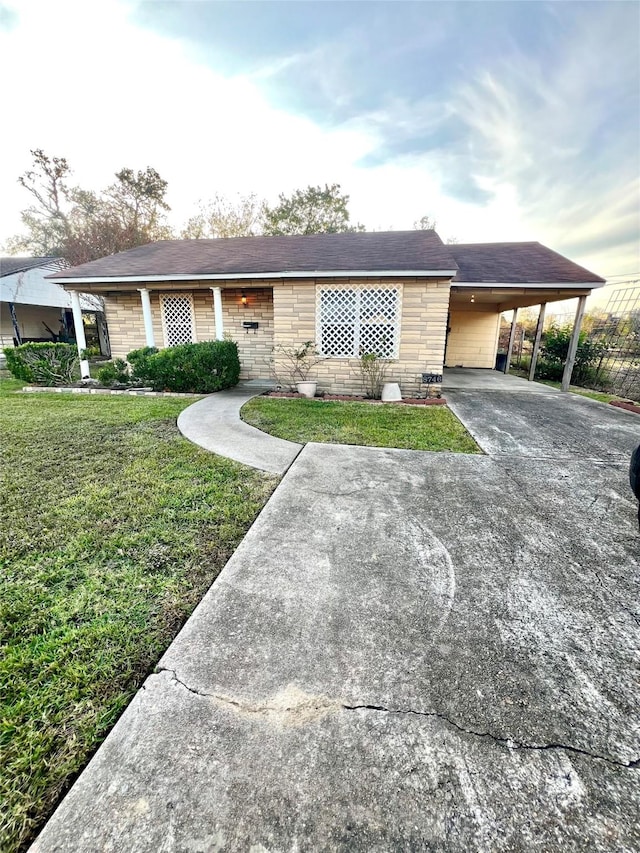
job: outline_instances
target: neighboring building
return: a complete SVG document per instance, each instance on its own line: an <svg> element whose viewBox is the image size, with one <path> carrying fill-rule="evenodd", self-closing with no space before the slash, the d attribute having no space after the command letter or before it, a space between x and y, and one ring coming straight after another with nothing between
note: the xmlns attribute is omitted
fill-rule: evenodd
<svg viewBox="0 0 640 853"><path fill-rule="evenodd" d="M53 257L2 257L0 261L0 348L28 342L52 341L58 339L75 339L71 294L48 276L67 267L64 259ZM95 296L81 294L80 303L86 324L100 342L101 350L105 355L109 354L107 333L100 299Z"/></svg>
<svg viewBox="0 0 640 853"><path fill-rule="evenodd" d="M491 367L495 365L500 314L505 310L587 295L605 280L538 243L444 244L433 230L299 236L160 241L56 273L52 278L72 291L85 291L103 296L114 356L124 357L129 351L146 345L162 347L229 336L238 341L243 379L268 378L273 347L313 340L327 358L315 371L320 390L351 393L361 391L357 359L362 352L375 352L396 362L388 372L390 380L400 382L404 394L419 392L423 373L442 373L443 366Z"/></svg>

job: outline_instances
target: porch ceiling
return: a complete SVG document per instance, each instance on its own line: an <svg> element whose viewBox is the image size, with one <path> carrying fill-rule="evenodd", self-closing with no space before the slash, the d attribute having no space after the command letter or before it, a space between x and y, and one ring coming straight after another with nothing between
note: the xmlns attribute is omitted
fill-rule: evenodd
<svg viewBox="0 0 640 853"><path fill-rule="evenodd" d="M567 300L583 295L590 295L591 288L574 289L565 287L556 289L552 287L537 288L533 287L497 287L478 286L470 285L455 285L451 287L450 304L460 308L471 303L471 299L473 295L473 304L497 305L500 312L512 309L537 305L543 302L551 302Z"/></svg>

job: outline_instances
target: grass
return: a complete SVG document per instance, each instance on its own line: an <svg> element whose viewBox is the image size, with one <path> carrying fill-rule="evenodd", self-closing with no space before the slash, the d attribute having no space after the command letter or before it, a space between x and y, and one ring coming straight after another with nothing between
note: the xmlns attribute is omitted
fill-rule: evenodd
<svg viewBox="0 0 640 853"><path fill-rule="evenodd" d="M307 400L296 398L279 398L257 397L245 404L240 414L247 423L278 437L301 443L320 442L420 450L465 452L470 453L480 452L478 446L460 422L445 406L415 407L401 405Z"/></svg>
<svg viewBox="0 0 640 853"><path fill-rule="evenodd" d="M0 412L2 527L0 534L0 784L0 851L24 850L116 720L238 544L273 489L277 479L200 450L179 436L175 423L178 413L192 401L172 398L102 397L10 393L24 383L8 380L0 382Z"/></svg>
<svg viewBox="0 0 640 853"><path fill-rule="evenodd" d="M580 387L571 385L568 390L572 393L591 398L600 402L608 403L612 401L627 401L627 398L614 394L610 394ZM536 379L535 382L559 389L561 388L561 382L553 380ZM528 372L517 368L512 367L510 370L511 374L524 378L528 378Z"/></svg>

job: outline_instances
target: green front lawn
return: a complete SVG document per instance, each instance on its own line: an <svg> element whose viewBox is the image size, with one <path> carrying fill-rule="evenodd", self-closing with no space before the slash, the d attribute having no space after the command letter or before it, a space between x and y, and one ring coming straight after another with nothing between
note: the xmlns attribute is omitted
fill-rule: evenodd
<svg viewBox="0 0 640 853"><path fill-rule="evenodd" d="M177 431L176 416L193 401L173 398L104 397L9 393L25 383L7 380L0 383L1 508L0 565L0 851L15 851L26 847L75 776L85 764L236 547L275 486L276 479L204 451L184 440Z"/></svg>
<svg viewBox="0 0 640 853"><path fill-rule="evenodd" d="M415 406L315 400L309 399L256 397L242 407L241 416L249 424L278 437L301 443L318 442L437 451L476 453L480 451L476 443L458 419L444 406Z"/></svg>

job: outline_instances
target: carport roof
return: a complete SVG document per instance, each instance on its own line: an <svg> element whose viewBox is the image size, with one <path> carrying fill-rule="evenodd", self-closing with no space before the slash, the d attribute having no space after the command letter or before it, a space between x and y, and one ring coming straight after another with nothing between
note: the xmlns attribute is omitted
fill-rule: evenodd
<svg viewBox="0 0 640 853"><path fill-rule="evenodd" d="M505 242L499 243L455 244L448 246L458 267L458 272L453 279L454 283L538 284L547 283L576 285L590 283L596 285L603 284L605 280L538 242Z"/></svg>

